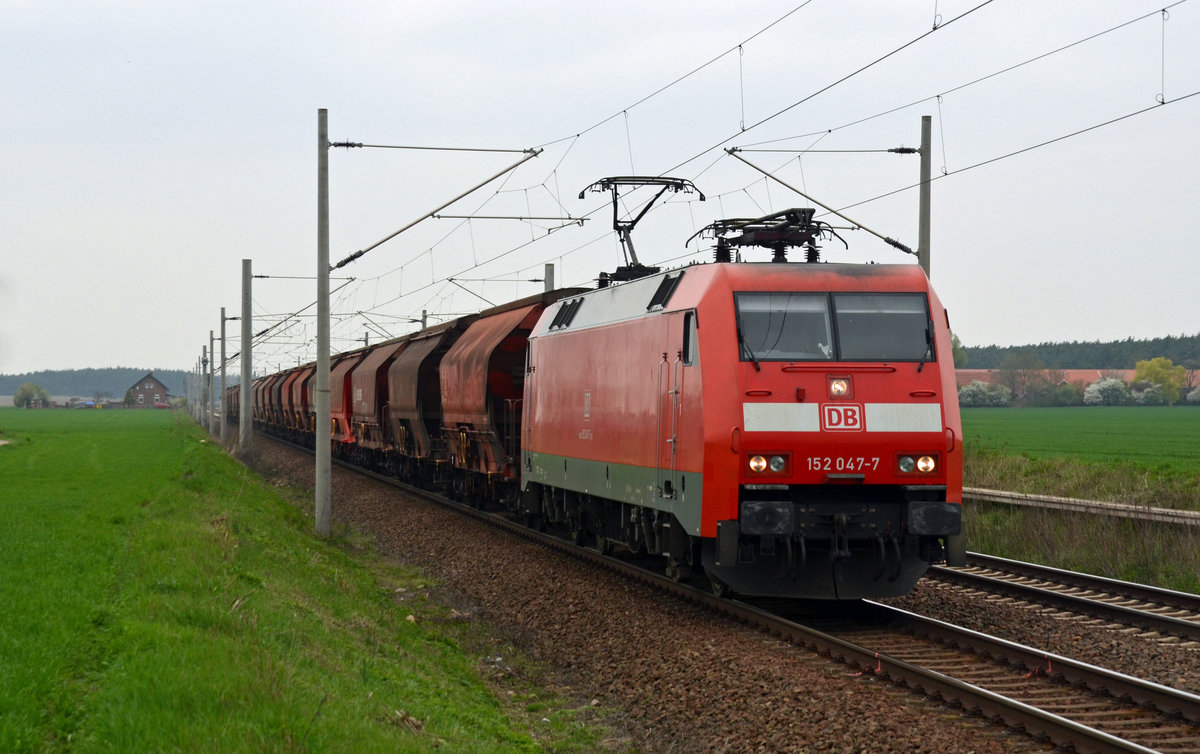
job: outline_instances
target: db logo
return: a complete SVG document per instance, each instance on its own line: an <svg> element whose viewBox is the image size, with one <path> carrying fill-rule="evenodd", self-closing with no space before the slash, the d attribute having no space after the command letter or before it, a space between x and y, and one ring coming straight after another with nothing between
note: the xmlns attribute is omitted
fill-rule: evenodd
<svg viewBox="0 0 1200 754"><path fill-rule="evenodd" d="M861 404L822 404L822 430L831 431L860 431L864 430L863 421L863 409Z"/></svg>

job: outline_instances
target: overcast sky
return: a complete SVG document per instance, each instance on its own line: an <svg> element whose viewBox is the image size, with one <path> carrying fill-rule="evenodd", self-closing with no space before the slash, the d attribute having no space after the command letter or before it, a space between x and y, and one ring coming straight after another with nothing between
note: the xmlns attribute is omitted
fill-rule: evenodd
<svg viewBox="0 0 1200 754"><path fill-rule="evenodd" d="M334 351L410 331L424 309L434 321L541 291L544 263L554 263L559 285L586 285L623 262L605 195L578 193L604 175L667 174L693 180L708 199L679 194L646 215L633 235L641 262L670 266L711 259L710 242L684 244L695 231L721 217L755 217L809 202L722 151L741 146L745 158L872 230L917 247L919 159L875 150L919 145L921 115L933 117L932 280L950 311L952 328L966 345L1142 338L1200 333L1200 264L1195 229L1199 192L1200 78L1200 4L1134 0L996 0L992 2L857 0L729 2L310 2L237 0L7 0L0 30L0 373L107 366L192 368L225 306L230 317L240 313L241 259L253 259L254 289L255 332L315 301L315 274L317 110L328 108L331 139L378 145L542 149L540 155L444 211L448 215L587 218L582 224L553 220L429 219L334 273ZM520 154L366 149L331 150L331 260L365 248L522 158ZM316 350L312 307L256 345L256 371L312 360ZM823 252L828 261L913 262L864 231L846 231ZM232 322L228 351L239 351L238 323Z"/></svg>

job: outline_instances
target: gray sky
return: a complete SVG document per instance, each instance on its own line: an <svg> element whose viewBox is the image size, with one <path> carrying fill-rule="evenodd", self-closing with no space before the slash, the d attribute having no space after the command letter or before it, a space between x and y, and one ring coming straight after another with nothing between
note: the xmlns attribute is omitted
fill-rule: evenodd
<svg viewBox="0 0 1200 754"><path fill-rule="evenodd" d="M0 219L0 373L108 366L192 368L223 306L239 314L242 258L273 279L255 280L256 332L315 301L315 274L317 109L328 107L331 139L390 145L545 149L540 156L452 207L445 214L588 217L584 225L483 219L426 221L333 274L334 350L412 330L408 318L461 314L541 291L543 264L555 263L558 284L583 285L622 262L605 195L578 193L601 176L664 173L693 180L709 200L677 195L645 217L633 235L642 262L670 266L711 258L710 243L683 245L690 234L719 217L753 217L808 202L721 151L726 146L796 152L744 152L745 157L871 229L917 247L917 190L918 171L918 157L848 151L919 145L921 115L934 116L932 279L950 311L952 327L967 346L1199 333L1200 260L1193 227L1200 190L1200 96L1181 99L1200 90L1200 3L1183 2L1162 15L1163 0L997 0L963 17L978 2L870 0L723 2L339 2L7 0L0 32ZM331 260L372 244L520 158L513 154L336 148L331 154ZM256 346L256 371L313 359L316 325L305 315ZM829 261L909 262L910 258L861 231L845 231L849 253L835 242L824 250ZM1145 109L1150 111L1039 148L1003 157ZM1076 42L1075 46L976 83L965 85ZM833 87L834 83L911 42L909 46ZM237 351L238 324L230 323L230 352ZM1119 30L1082 40L1148 14Z"/></svg>

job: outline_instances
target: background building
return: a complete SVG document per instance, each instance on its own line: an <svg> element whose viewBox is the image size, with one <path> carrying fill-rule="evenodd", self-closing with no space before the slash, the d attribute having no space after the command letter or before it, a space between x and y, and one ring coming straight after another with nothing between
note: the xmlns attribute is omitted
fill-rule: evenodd
<svg viewBox="0 0 1200 754"><path fill-rule="evenodd" d="M125 394L131 408L167 408L169 404L167 387L153 375L153 370L141 378Z"/></svg>

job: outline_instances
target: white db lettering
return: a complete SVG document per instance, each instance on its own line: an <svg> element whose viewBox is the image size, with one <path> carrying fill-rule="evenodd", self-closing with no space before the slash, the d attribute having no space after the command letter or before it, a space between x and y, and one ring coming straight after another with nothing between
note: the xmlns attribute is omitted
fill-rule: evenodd
<svg viewBox="0 0 1200 754"><path fill-rule="evenodd" d="M833 431L856 431L862 429L862 409L860 405L845 404L823 406L823 429Z"/></svg>

